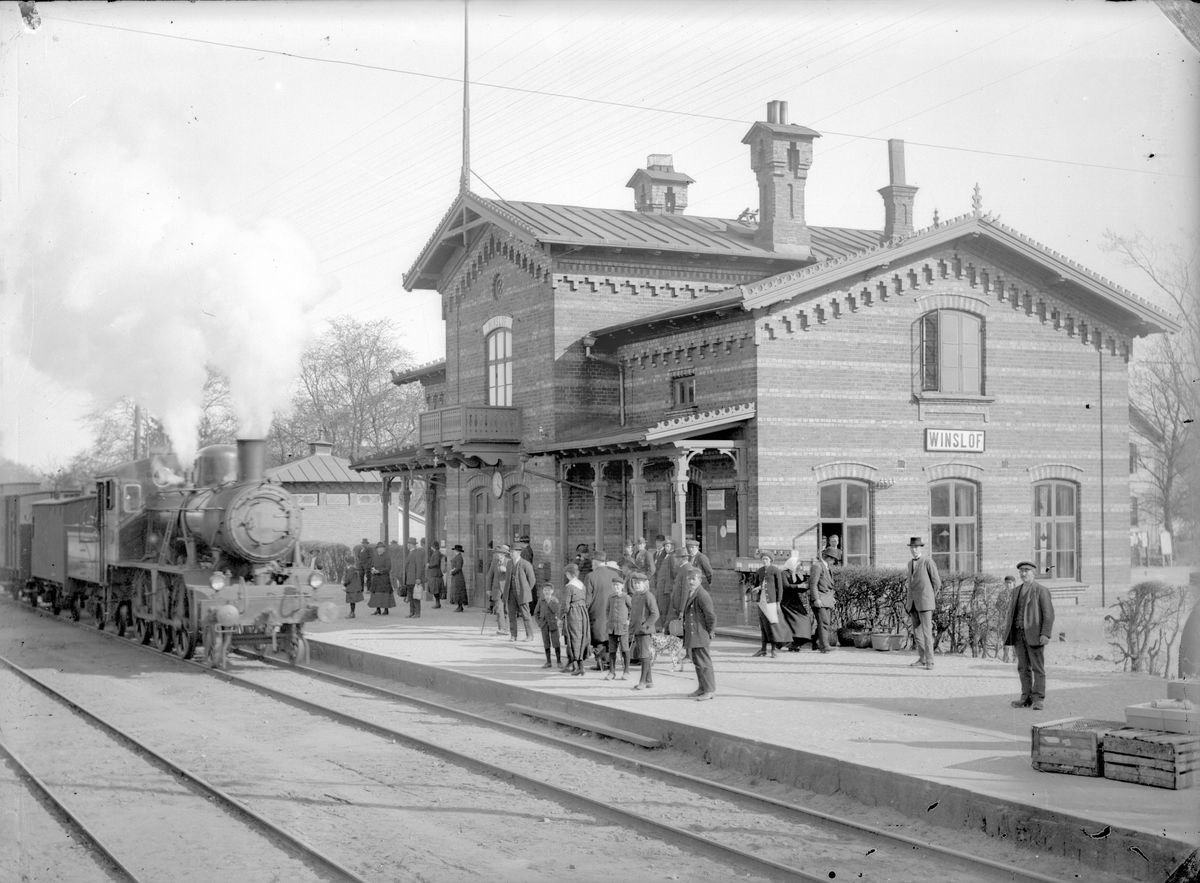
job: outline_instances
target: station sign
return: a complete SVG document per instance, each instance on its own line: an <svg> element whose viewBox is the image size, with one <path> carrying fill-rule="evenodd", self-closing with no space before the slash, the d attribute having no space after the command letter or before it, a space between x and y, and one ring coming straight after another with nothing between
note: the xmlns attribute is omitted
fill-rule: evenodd
<svg viewBox="0 0 1200 883"><path fill-rule="evenodd" d="M939 452L960 452L983 453L985 449L985 432L981 430L962 430L926 428L925 433L925 450Z"/></svg>

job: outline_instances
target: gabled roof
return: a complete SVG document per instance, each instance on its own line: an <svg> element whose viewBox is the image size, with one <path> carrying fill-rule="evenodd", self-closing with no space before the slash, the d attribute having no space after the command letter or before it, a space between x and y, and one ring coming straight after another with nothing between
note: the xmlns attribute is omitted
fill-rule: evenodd
<svg viewBox="0 0 1200 883"><path fill-rule="evenodd" d="M455 255L469 244L470 231L489 222L533 243L543 245L586 246L784 261L795 267L801 260L756 246L753 240L758 225L734 220L674 214L489 200L470 192L461 193L405 276L404 285L407 290L436 288ZM820 261L858 252L880 241L881 231L811 226L813 256Z"/></svg>
<svg viewBox="0 0 1200 883"><path fill-rule="evenodd" d="M634 172L629 182L624 186L632 187L643 177L656 182L686 184L695 183L695 179L685 174L672 171L665 171L657 169L639 169Z"/></svg>
<svg viewBox="0 0 1200 883"><path fill-rule="evenodd" d="M357 472L349 469L349 460L327 454L316 454L265 471L266 477L282 483L328 483L379 484L381 480L380 476L373 472Z"/></svg>
<svg viewBox="0 0 1200 883"><path fill-rule="evenodd" d="M895 263L899 264L931 248L968 238L973 248L996 251L1037 265L1051 284L1060 284L1099 298L1114 320L1134 336L1181 330L1177 319L1130 291L986 215L976 212L882 243L875 242L856 252L848 253L697 299L684 307L675 307L637 319L611 325L590 333L594 337L633 332L636 328L651 331L655 325L668 324L690 314L720 313L737 302L744 311L765 308L800 297L846 278L859 278Z"/></svg>

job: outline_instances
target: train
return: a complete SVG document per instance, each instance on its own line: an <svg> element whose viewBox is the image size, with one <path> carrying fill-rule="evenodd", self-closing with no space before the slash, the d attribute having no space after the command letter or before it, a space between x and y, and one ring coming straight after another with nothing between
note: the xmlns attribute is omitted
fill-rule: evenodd
<svg viewBox="0 0 1200 883"><path fill-rule="evenodd" d="M204 662L215 668L228 669L230 650L236 646L279 651L298 664L309 659L304 624L337 619L341 586L328 584L320 570L304 564L300 543L302 511L288 490L264 478L265 440L239 439L235 445L211 445L198 450L193 468L184 472L175 453L163 452L116 466L96 475L94 492L70 494L43 492L13 493L0 499L0 578L15 599L69 613L75 621L89 617L99 630L112 625L117 632L188 660L202 649Z"/></svg>

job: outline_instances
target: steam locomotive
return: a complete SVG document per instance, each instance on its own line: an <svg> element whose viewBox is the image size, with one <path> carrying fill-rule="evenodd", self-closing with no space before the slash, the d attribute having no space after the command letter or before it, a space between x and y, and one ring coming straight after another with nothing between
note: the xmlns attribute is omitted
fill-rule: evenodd
<svg viewBox="0 0 1200 883"><path fill-rule="evenodd" d="M121 636L131 629L141 642L186 659L202 648L207 664L226 669L231 646L279 649L295 663L309 658L304 623L337 618L337 586L326 585L321 571L303 566L299 542L301 522L299 505L287 490L263 479L265 441L240 439L236 445L215 445L200 449L191 477L185 475L175 454L165 453L119 465L97 477L95 495L64 497L30 494L4 498L0 574L15 597L50 606L56 614L67 608L76 621L89 613L100 630L111 622Z"/></svg>

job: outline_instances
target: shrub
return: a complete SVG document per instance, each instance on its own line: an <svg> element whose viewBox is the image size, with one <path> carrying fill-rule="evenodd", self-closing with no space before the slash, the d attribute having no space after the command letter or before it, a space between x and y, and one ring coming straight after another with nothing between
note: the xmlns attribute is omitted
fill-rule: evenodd
<svg viewBox="0 0 1200 883"><path fill-rule="evenodd" d="M1191 593L1187 586L1172 586L1160 581L1146 581L1133 586L1124 598L1111 606L1118 609L1118 615L1109 614L1105 616L1106 635L1117 640L1110 642L1122 655L1123 667L1130 671L1169 675L1172 648L1179 637L1188 611Z"/></svg>
<svg viewBox="0 0 1200 883"><path fill-rule="evenodd" d="M870 632L898 632L907 619L904 607L906 596L907 574L902 569L848 566L831 570L835 589L835 606L831 616L833 628L858 626Z"/></svg>
<svg viewBox="0 0 1200 883"><path fill-rule="evenodd" d="M351 547L341 543L318 541L301 541L301 550L302 560L310 566L322 572L327 581L341 583L344 577L347 566L353 563L353 553Z"/></svg>

